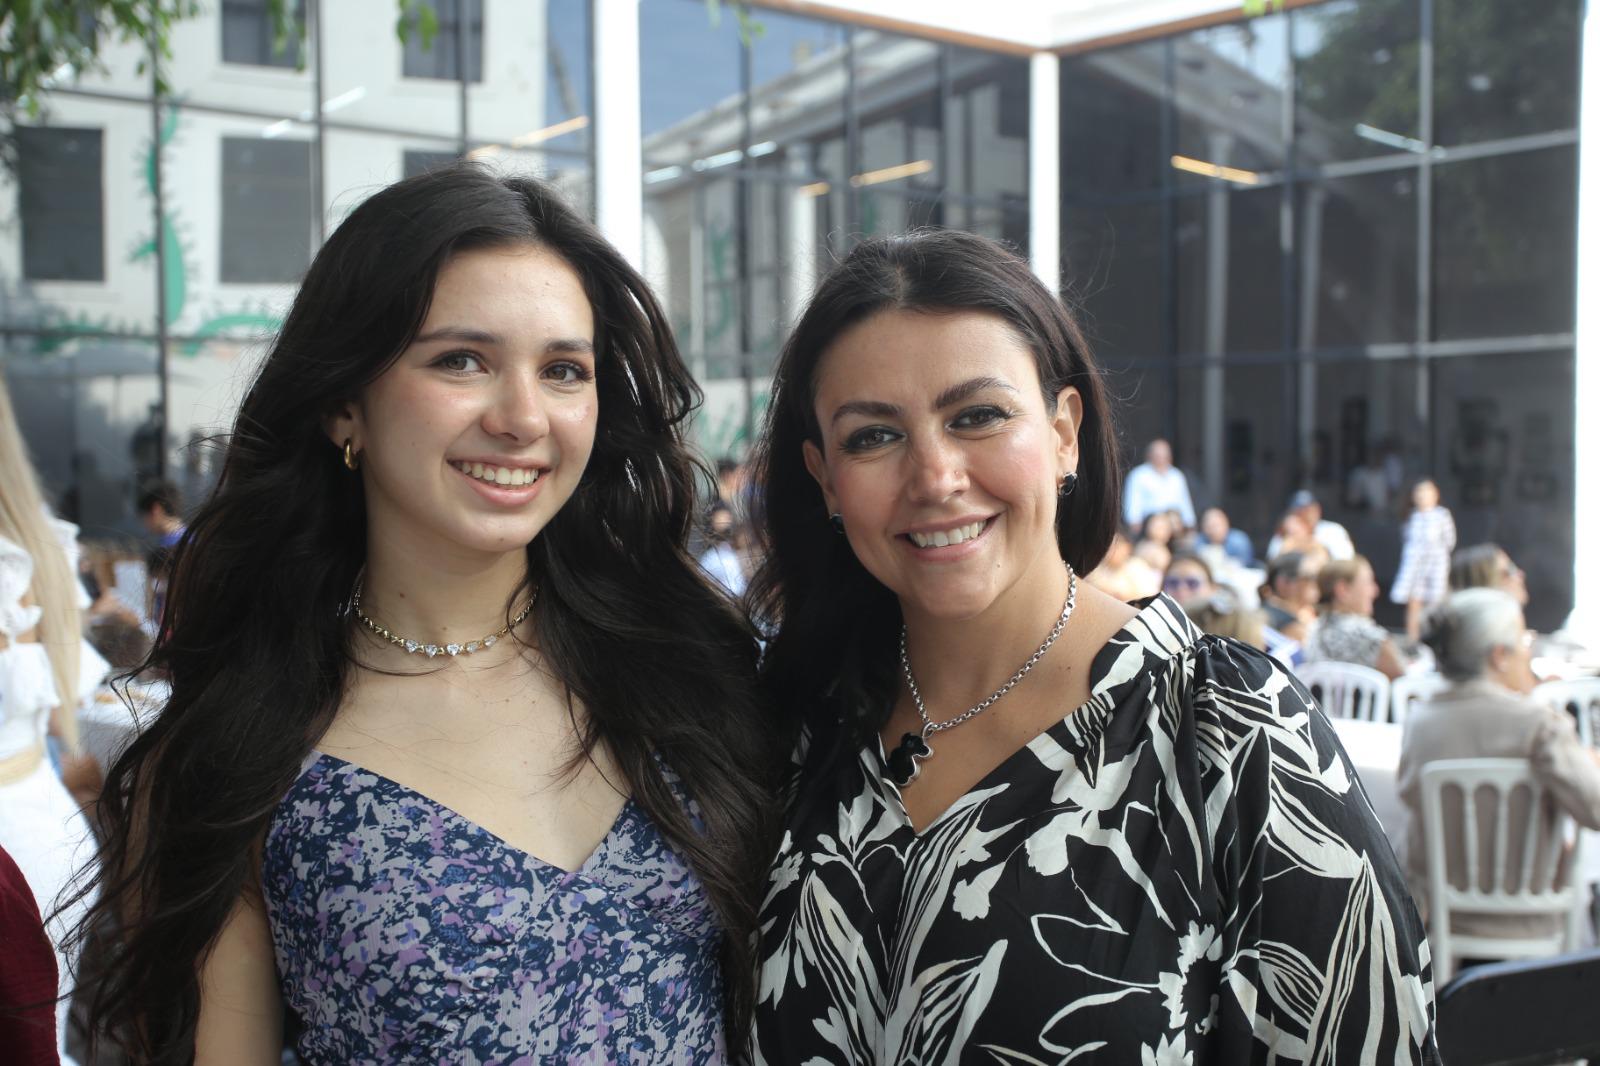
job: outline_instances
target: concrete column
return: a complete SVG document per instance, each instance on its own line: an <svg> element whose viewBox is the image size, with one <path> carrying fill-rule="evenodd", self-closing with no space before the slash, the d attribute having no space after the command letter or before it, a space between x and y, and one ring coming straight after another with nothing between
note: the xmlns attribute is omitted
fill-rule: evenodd
<svg viewBox="0 0 1600 1066"><path fill-rule="evenodd" d="M1032 55L1030 67L1029 188L1029 258L1034 271L1051 292L1059 292L1061 284L1060 228L1061 224L1060 152L1060 60L1054 53L1039 52Z"/></svg>
<svg viewBox="0 0 1600 1066"><path fill-rule="evenodd" d="M593 0L594 71L595 190L597 223L602 232L636 268L642 266L643 222L641 104L639 29L639 0Z"/></svg>
<svg viewBox="0 0 1600 1066"><path fill-rule="evenodd" d="M1600 591L1600 556L1595 549L1600 543L1600 421L1594 414L1600 407L1600 311L1596 304L1600 294L1600 2L1589 0L1585 7L1582 37L1576 285L1574 465L1574 610L1567 623L1568 631L1591 647L1600 647L1600 604L1594 599Z"/></svg>

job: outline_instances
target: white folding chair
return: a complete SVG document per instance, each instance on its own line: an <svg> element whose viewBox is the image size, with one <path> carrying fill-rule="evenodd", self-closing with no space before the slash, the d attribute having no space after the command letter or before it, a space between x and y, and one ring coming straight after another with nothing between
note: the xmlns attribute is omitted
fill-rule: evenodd
<svg viewBox="0 0 1600 1066"><path fill-rule="evenodd" d="M1398 724L1404 724L1417 703L1431 699L1447 687L1448 682L1441 674L1431 672L1412 674L1406 674L1390 681L1390 720Z"/></svg>
<svg viewBox="0 0 1600 1066"><path fill-rule="evenodd" d="M1299 667L1298 676L1311 691L1326 715L1331 718L1350 718L1382 722L1388 720L1390 704L1390 680L1379 671L1356 664L1332 661L1319 661Z"/></svg>
<svg viewBox="0 0 1600 1066"><path fill-rule="evenodd" d="M1559 710L1564 710L1574 716L1580 738L1587 744L1594 744L1600 736L1600 678L1579 678L1567 680L1554 680L1536 686L1532 693L1535 698Z"/></svg>
<svg viewBox="0 0 1600 1066"><path fill-rule="evenodd" d="M1551 816L1545 792L1526 759L1465 759L1436 761L1423 766L1421 776L1423 830L1427 861L1430 938L1436 983L1441 987L1451 978L1459 958L1511 959L1550 956L1577 945L1581 895L1574 884L1554 884L1570 834L1574 853L1577 846L1570 818L1558 811ZM1476 915L1548 915L1559 919L1558 931L1550 936L1521 938L1457 934L1450 929L1453 912L1469 912ZM1460 856L1446 849L1445 815L1447 790L1460 798L1450 806L1461 813ZM1513 797L1520 792L1526 797L1527 811L1513 824ZM1459 860L1466 882L1458 887L1450 878L1451 860ZM1491 794L1486 805L1482 801L1484 792Z"/></svg>

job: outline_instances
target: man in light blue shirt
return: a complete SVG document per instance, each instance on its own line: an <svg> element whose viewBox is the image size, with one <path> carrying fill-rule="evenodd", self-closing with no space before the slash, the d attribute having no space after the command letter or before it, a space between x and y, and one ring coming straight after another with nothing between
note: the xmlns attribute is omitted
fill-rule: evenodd
<svg viewBox="0 0 1600 1066"><path fill-rule="evenodd" d="M1147 446L1145 462L1135 467L1129 474L1125 484L1124 499L1124 517L1129 527L1138 528L1149 514L1166 511L1177 511L1187 528L1194 528L1196 519L1188 485L1184 474L1172 465L1171 449L1167 441L1157 438Z"/></svg>

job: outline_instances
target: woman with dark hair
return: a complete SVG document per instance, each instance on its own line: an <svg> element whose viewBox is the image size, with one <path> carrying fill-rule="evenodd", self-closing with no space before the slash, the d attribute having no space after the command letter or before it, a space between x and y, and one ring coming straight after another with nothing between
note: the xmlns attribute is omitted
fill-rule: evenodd
<svg viewBox="0 0 1600 1066"><path fill-rule="evenodd" d="M551 1060L717 1061L741 1034L751 1001L752 896L763 872L763 742L752 633L685 552L698 482L681 433L698 396L648 286L611 246L542 184L459 164L387 187L359 206L320 250L238 415L219 483L176 551L166 624L150 659L171 677L171 702L110 770L99 919L122 924L122 946L94 978L91 1016L140 1062L278 1063L286 1019L304 1063Z"/></svg>
<svg viewBox="0 0 1600 1066"><path fill-rule="evenodd" d="M1021 260L989 240L958 232L924 232L862 243L823 282L782 352L757 465L769 554L752 591L757 611L779 622L763 661L763 678L796 738L792 802L764 901L753 1058L766 1062L1142 1061L1357 1061L1381 1049L1386 1061L1435 1060L1424 937L1390 850L1328 725L1304 690L1263 652L1200 634L1165 595L1129 607L1077 579L1097 565L1117 529L1119 471L1108 399L1078 326Z"/></svg>

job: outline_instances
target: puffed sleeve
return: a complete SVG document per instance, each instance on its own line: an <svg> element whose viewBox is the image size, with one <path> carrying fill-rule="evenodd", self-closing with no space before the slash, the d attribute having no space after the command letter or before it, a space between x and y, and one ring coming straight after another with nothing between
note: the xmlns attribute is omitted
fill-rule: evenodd
<svg viewBox="0 0 1600 1066"><path fill-rule="evenodd" d="M32 629L38 622L42 613L38 606L23 606L22 601L32 582L33 562L26 550L8 539L0 537L0 632L9 644L20 634Z"/></svg>
<svg viewBox="0 0 1600 1066"><path fill-rule="evenodd" d="M1210 734L1211 764L1202 774L1222 922L1222 963L1211 1061L1234 1063L1436 1063L1432 978L1424 930L1389 843L1331 727L1304 688L1272 659L1238 644L1207 638L1195 688L1197 726Z"/></svg>

